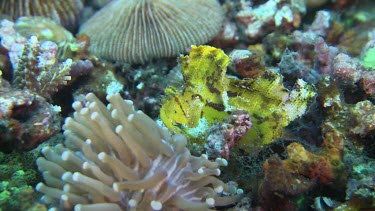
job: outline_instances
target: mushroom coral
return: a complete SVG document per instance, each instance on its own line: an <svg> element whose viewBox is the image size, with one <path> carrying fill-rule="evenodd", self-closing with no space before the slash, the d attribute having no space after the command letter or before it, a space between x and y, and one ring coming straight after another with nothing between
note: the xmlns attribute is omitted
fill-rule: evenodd
<svg viewBox="0 0 375 211"><path fill-rule="evenodd" d="M83 9L83 4L82 0L2 0L0 3L0 14L8 15L14 20L22 16L41 16L48 17L59 23L65 27L69 29L74 29L78 24L78 19L80 11Z"/></svg>
<svg viewBox="0 0 375 211"><path fill-rule="evenodd" d="M90 51L99 57L105 59L131 63L144 63L153 59L175 56L184 51L192 45L196 45L203 44L211 40L220 30L224 16L223 11L219 3L215 0L118 0L110 3L105 7L99 11L85 23L80 27L80 32L89 36L91 42Z"/></svg>

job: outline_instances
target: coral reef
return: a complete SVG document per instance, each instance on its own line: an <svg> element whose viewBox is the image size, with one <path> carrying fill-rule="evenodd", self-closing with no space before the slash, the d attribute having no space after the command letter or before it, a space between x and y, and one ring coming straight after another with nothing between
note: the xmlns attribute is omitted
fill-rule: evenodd
<svg viewBox="0 0 375 211"><path fill-rule="evenodd" d="M0 112L1 130L0 134L1 138L1 149L5 151L31 149L48 139L55 134L60 131L61 121L60 113L62 107L51 105L53 95L69 82L73 81L82 75L88 74L93 69L93 65L90 60L81 60L74 55L80 54L78 49L74 54L70 47L64 49L65 44L72 46L76 44L72 35L62 28L61 26L54 23L55 28L59 28L63 31L54 31L51 35L51 32L43 18L37 18L25 17L19 19L16 24L10 21L3 19L0 23L1 54L8 55L6 59L13 67L7 66L2 75L1 82L2 88L1 93ZM37 36L31 35L28 40L20 34L17 29L26 35L36 33L45 39L60 40L60 47L56 43L46 40L40 43ZM35 24L34 32L30 29L32 24L28 20L36 20L40 20L40 24ZM65 53L72 55L75 61L69 58L64 58ZM80 48L80 43L77 43L76 48ZM11 88L7 80L12 82ZM64 35L63 32L69 33Z"/></svg>
<svg viewBox="0 0 375 211"><path fill-rule="evenodd" d="M22 54L15 66L17 67L14 72L13 83L12 81L13 86L20 88L26 88L41 95L49 99L53 93L58 92L57 86L62 85L66 85L71 78L69 74L72 63L72 59L68 59L64 62L60 64L56 64L56 56L58 47L55 43L48 41L41 43L38 40L36 36L31 36L26 43L23 49Z"/></svg>
<svg viewBox="0 0 375 211"><path fill-rule="evenodd" d="M260 186L259 193L262 207L267 210L297 210L297 205L292 202L291 199L308 192L318 191L324 187L328 190L330 188L334 188L338 191L343 190L347 174L346 167L342 161L343 149L343 144L344 138L338 131L332 130L331 125L325 125L325 138L322 145L322 149L313 154L305 150L301 144L297 143L292 143L287 146L288 158L284 160L274 156L269 159L265 162L263 167L265 172L265 176Z"/></svg>
<svg viewBox="0 0 375 211"><path fill-rule="evenodd" d="M319 210L374 210L375 108L375 47L375 1L320 0L68 0L1 0L0 6L0 210L108 210ZM59 133L62 122L61 116L65 117L64 134ZM190 46L208 42L210 46ZM184 52L191 52L187 55L175 57ZM133 106L143 111L133 111Z"/></svg>
<svg viewBox="0 0 375 211"><path fill-rule="evenodd" d="M59 114L60 110L60 106L54 106L50 104L43 98L27 90L22 90L11 88L11 86L4 81L2 84L0 91L0 150L7 152L18 149L32 149L55 134L60 131L61 123L60 124L61 118Z"/></svg>
<svg viewBox="0 0 375 211"><path fill-rule="evenodd" d="M373 176L375 168L375 160L364 155L362 150L352 144L348 144L346 151L346 155L344 160L350 171L350 178L347 184L346 195L345 199L348 201L335 209L339 211L351 209L355 210L364 209L370 209L375 207L375 195L373 191L372 191L375 186L375 180Z"/></svg>
<svg viewBox="0 0 375 211"><path fill-rule="evenodd" d="M184 89L180 91L173 87L167 88L166 92L167 96L163 101L160 116L166 126L176 132L186 134L191 137L200 140L205 139L208 129L216 122L222 122L224 117L227 117L229 113L237 109L244 110L249 113L252 122L252 126L244 139L240 143L241 147L248 150L255 150L281 136L282 128L288 125L290 121L294 120L304 114L308 106L308 101L313 98L315 94L311 87L306 84L303 80L298 80L293 90L286 90L282 83L282 76L267 70L262 76L255 79L241 80L225 76L226 69L229 63L229 57L220 50L209 46L193 46L189 56L185 56L180 58L181 65L185 83Z"/></svg>
<svg viewBox="0 0 375 211"><path fill-rule="evenodd" d="M33 187L40 179L36 170L35 166L36 152L25 152L18 154L13 152L13 153L6 154L2 152L0 152L0 197L0 208L4 210L30 210L34 207L39 209L37 210L47 210L34 200L35 194Z"/></svg>
<svg viewBox="0 0 375 211"><path fill-rule="evenodd" d="M71 32L67 31L65 28L48 18L42 17L20 17L15 21L14 26L16 32L20 35L24 37L28 38L32 35L36 35L41 42L46 41L51 41L56 43L60 48L63 44L74 42L74 37Z"/></svg>
<svg viewBox="0 0 375 211"><path fill-rule="evenodd" d="M53 95L65 85L74 81L81 76L89 74L94 68L92 61L94 59L88 55L87 50L89 42L85 36L81 36L75 39L72 34L59 25L48 19L41 17L21 17L14 23L5 19L0 22L0 31L1 45L6 49L5 53L8 54L9 61L12 65L12 69L5 69L5 77L12 82L13 87L28 89L50 100ZM39 37L45 41L39 42ZM23 36L30 37L27 39Z"/></svg>
<svg viewBox="0 0 375 211"><path fill-rule="evenodd" d="M78 24L78 19L80 12L83 8L83 2L80 0L24 0L3 0L0 4L0 14L8 15L14 20L22 16L41 16L48 17L67 28L72 29L76 28Z"/></svg>
<svg viewBox="0 0 375 211"><path fill-rule="evenodd" d="M227 160L219 158L214 161L209 161L206 156L196 157L191 155L186 147L187 141L186 137L182 135L171 135L165 130L158 126L155 122L142 112L133 110L131 101L124 101L119 94L108 95L107 99L110 103L108 109L94 94L90 93L85 97L86 103L76 102L72 105L76 111L73 118L67 118L63 127L65 138L64 146L60 144L53 147L46 147L41 150L44 157L38 158L36 162L40 171L42 171L46 184L40 183L36 186L36 190L44 194L43 201L47 204L65 209L73 209L130 210L167 210L171 209L186 210L201 210L234 204L241 198L242 189L237 189L236 184L232 182L225 184L214 176L220 175L219 167L227 164Z"/></svg>
<svg viewBox="0 0 375 211"><path fill-rule="evenodd" d="M127 79L121 84L124 84L124 98L132 99L132 100L137 108L143 111L153 119L158 117L161 105L160 102L165 89L169 83L173 83L173 79L166 79L166 75L168 74L170 66L167 61L159 61L140 67L133 68L130 66L124 67L121 75ZM175 63L171 64L175 66ZM174 68L178 70L178 67Z"/></svg>
<svg viewBox="0 0 375 211"><path fill-rule="evenodd" d="M328 122L331 126L330 129L341 133L340 137L345 137L344 142L344 155L343 160L349 172L349 176L346 185L346 195L345 202L335 206L335 210L357 210L370 208L374 207L374 199L373 192L367 191L373 187L373 181L367 177L368 171L373 161L373 121L374 105L369 101L361 98L347 99L351 96L343 92L335 80L324 78L324 81L321 81L318 88L319 92L319 96L323 109L326 113L325 126ZM358 176L358 172L362 172L363 176Z"/></svg>
<svg viewBox="0 0 375 211"><path fill-rule="evenodd" d="M223 19L223 14L222 9L216 0L204 0L200 1L194 0L162 0L158 1L146 0L121 0L119 1L113 1L104 7L80 27L80 33L87 34L91 40L90 50L96 55L101 58L131 63L144 63L153 59L176 56L180 53L184 51L193 44L203 44L211 40L219 31L221 27Z"/></svg>
<svg viewBox="0 0 375 211"><path fill-rule="evenodd" d="M264 35L268 32L277 28L284 28L286 31L291 29L298 28L301 21L301 17L306 11L304 3L300 1L281 0L270 0L263 4L262 4L255 7L249 6L237 13L236 18L241 24L241 27L245 28L244 33L248 39L255 39L259 38Z"/></svg>
<svg viewBox="0 0 375 211"><path fill-rule="evenodd" d="M205 148L209 159L214 159L218 157L225 157L228 161L231 148L237 145L251 127L252 124L248 113L244 111L235 111L228 117L227 117L221 122L214 123L207 133Z"/></svg>
<svg viewBox="0 0 375 211"><path fill-rule="evenodd" d="M265 69L264 53L260 46L259 47L251 50L238 50L236 49L232 51L229 55L231 62L229 66L229 68L233 68L237 74L243 78L251 78L255 79L265 72L266 68Z"/></svg>

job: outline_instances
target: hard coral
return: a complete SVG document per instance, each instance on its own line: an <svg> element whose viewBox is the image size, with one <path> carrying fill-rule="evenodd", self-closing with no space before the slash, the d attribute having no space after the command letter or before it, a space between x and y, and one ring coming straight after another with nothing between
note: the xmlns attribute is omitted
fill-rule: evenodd
<svg viewBox="0 0 375 211"><path fill-rule="evenodd" d="M282 160L276 156L273 156L266 161L263 166L265 174L265 176L259 187L259 193L260 201L264 210L297 210L295 204L289 200L291 198L301 194L312 189L315 184L311 181L304 177L300 175L296 176L285 168Z"/></svg>
<svg viewBox="0 0 375 211"><path fill-rule="evenodd" d="M244 29L245 36L249 39L256 39L261 37L269 31L279 27L287 30L299 27L301 20L301 16L306 10L304 3L299 1L281 0L270 0L256 7L249 6L238 12L236 18L239 22L240 27Z"/></svg>
<svg viewBox="0 0 375 211"><path fill-rule="evenodd" d="M215 0L129 0L121 0L112 2L94 15L94 16L81 26L80 32L88 35L91 40L90 50L101 58L131 63L144 63L155 58L169 57L175 56L184 51L193 44L202 44L212 39L219 31L221 27L224 15L220 4Z"/></svg>
<svg viewBox="0 0 375 211"><path fill-rule="evenodd" d="M348 55L343 53L341 53L334 57L334 58L332 62L332 74L342 82L346 84L354 84L359 81L360 77L362 77L362 69L359 62Z"/></svg>
<svg viewBox="0 0 375 211"><path fill-rule="evenodd" d="M314 153L308 152L300 143L292 143L287 147L288 155L288 159L283 160L274 156L270 158L264 163L263 168L265 173L265 177L261 184L259 191L261 199L262 207L267 210L297 210L295 204L291 203L292 199L309 191L326 191L331 188L338 192L343 190L343 186L344 182L347 178L347 172L342 160L343 158L343 145L344 137L328 124L324 124L325 136L321 150Z"/></svg>
<svg viewBox="0 0 375 211"><path fill-rule="evenodd" d="M229 55L230 59L231 57L231 62L229 67L235 69L237 74L239 75L243 78L251 78L255 79L265 72L266 67L265 69L264 53L260 47L257 48L249 50L240 50L236 49L232 51Z"/></svg>
<svg viewBox="0 0 375 211"><path fill-rule="evenodd" d="M352 119L355 123L354 122L354 127L350 131L356 134L359 134L363 136L366 135L375 129L375 107L372 102L371 102L367 100L365 101L361 101L355 104L354 106L350 108L350 112L352 115Z"/></svg>
<svg viewBox="0 0 375 211"><path fill-rule="evenodd" d="M25 45L14 72L14 77L13 86L20 88L26 88L37 93L46 98L49 99L53 93L58 92L57 86L65 84L72 78L68 75L72 64L72 60L68 58L65 62L59 63L56 60L56 56L58 47L55 43L48 41L41 43L38 40L36 36L31 36Z"/></svg>
<svg viewBox="0 0 375 211"><path fill-rule="evenodd" d="M58 23L70 29L74 29L78 23L79 12L83 9L83 2L80 0L2 0L0 4L0 14L4 14L8 15L15 20L19 17L24 16L42 16L51 18Z"/></svg>
<svg viewBox="0 0 375 211"><path fill-rule="evenodd" d="M72 33L67 30L59 24L49 18L43 17L19 17L15 22L14 26L17 33L27 38L33 35L37 36L40 41L44 41L48 40L56 43L60 46L63 44L69 43L74 41L74 37Z"/></svg>
<svg viewBox="0 0 375 211"><path fill-rule="evenodd" d="M67 118L64 126L65 146L60 144L54 147L46 147L42 149L43 157L37 158L37 165L43 173L46 184L40 183L36 186L37 190L45 194L43 198L44 202L50 205L69 210L73 208L83 210L87 209L108 210L207 210L214 207L231 205L241 199L241 194L236 194L236 183L225 184L214 176L220 175L219 167L227 164L226 159L218 159L214 162L207 160L206 156L196 157L191 155L186 147L187 139L181 135L171 135L165 130L159 127L155 122L142 112L133 110L131 101L124 101L119 94L106 96L111 105L106 106L92 93L86 96L87 101L84 106L81 102L73 102L73 107L76 111L73 118ZM229 192L234 195L228 196Z"/></svg>
<svg viewBox="0 0 375 211"><path fill-rule="evenodd" d="M0 85L0 149L4 151L11 151L15 149L31 149L52 136L60 130L61 125L60 123L59 108L46 102L45 99L27 90L12 89L9 84L5 83Z"/></svg>
<svg viewBox="0 0 375 211"><path fill-rule="evenodd" d="M226 118L221 122L216 123L209 129L207 137L205 147L207 151L207 154L209 157L211 159L219 157L224 157L229 160L229 156L231 148L238 144L241 139L251 127L252 124L248 113L244 111L234 111L230 116Z"/></svg>

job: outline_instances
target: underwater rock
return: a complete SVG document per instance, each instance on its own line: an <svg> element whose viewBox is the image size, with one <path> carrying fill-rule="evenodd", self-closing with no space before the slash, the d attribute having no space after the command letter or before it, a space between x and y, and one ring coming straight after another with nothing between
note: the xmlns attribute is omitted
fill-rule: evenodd
<svg viewBox="0 0 375 211"><path fill-rule="evenodd" d="M223 24L223 28L214 39L211 43L212 43L212 45L217 47L220 48L230 47L234 46L239 43L240 39L240 36L239 31L236 25L233 21L225 20L224 20Z"/></svg>
<svg viewBox="0 0 375 211"><path fill-rule="evenodd" d="M351 132L362 135L363 136L369 133L375 129L375 107L372 102L371 102L367 100L366 101L362 101L357 103L352 107L350 108L350 112L353 116L353 121L355 121L355 127L351 129Z"/></svg>
<svg viewBox="0 0 375 211"><path fill-rule="evenodd" d="M251 78L255 79L262 75L266 70L264 58L264 51L263 51L261 46L257 47L254 47L250 50L244 50L234 49L229 55L231 62L228 68L232 68L237 74L243 78ZM248 47L251 48L252 46Z"/></svg>
<svg viewBox="0 0 375 211"><path fill-rule="evenodd" d="M265 174L264 178L261 183L258 192L260 202L262 209L267 210L297 210L297 207L290 199L306 192L310 190L316 185L311 181L304 177L300 175L295 175L291 172L284 168L284 164L282 160L276 156L273 156L266 161L263 166Z"/></svg>
<svg viewBox="0 0 375 211"><path fill-rule="evenodd" d="M352 58L348 55L343 53L339 53L333 60L332 63L332 69L333 75L339 79L342 83L350 85L354 85L355 83L359 81L360 78L362 73L362 69L360 64L357 60Z"/></svg>
<svg viewBox="0 0 375 211"><path fill-rule="evenodd" d="M338 53L339 53L339 49L333 46L329 46L327 45L322 37L317 37L315 41L315 62L314 69L318 70L322 76L332 75L332 64L333 60Z"/></svg>
<svg viewBox="0 0 375 211"><path fill-rule="evenodd" d="M11 151L17 149L21 149L26 150L34 148L39 144L45 141L61 130L61 126L60 107L51 105L43 98L26 90L12 89L8 83L8 85L2 84L6 86L0 87L0 149L3 151Z"/></svg>
<svg viewBox="0 0 375 211"><path fill-rule="evenodd" d="M266 161L263 166L265 176L259 188L259 193L261 200L262 208L269 210L277 208L281 210L296 210L297 206L292 199L308 192L320 191L322 189L327 189L331 188L338 191L344 189L344 185L347 179L347 171L343 161L343 143L345 138L338 131L334 129L328 124L323 126L325 137L321 149L312 153L308 151L299 143L292 143L287 146L288 158L282 161L278 156L273 156Z"/></svg>
<svg viewBox="0 0 375 211"><path fill-rule="evenodd" d="M227 117L221 122L214 123L207 133L206 143L204 147L209 159L215 159L219 157L223 157L228 160L231 148L238 145L239 141L243 138L247 131L251 128L252 124L248 113L244 111L234 111L231 115Z"/></svg>
<svg viewBox="0 0 375 211"><path fill-rule="evenodd" d="M305 7L304 2L298 1L292 1L288 0L284 1L274 0L270 0L256 7L249 6L240 11L236 14L236 18L239 23L240 27L245 34L248 39L256 39L261 37L268 32L277 28L281 28L287 31L291 29L298 28L301 22L301 17L306 11Z"/></svg>

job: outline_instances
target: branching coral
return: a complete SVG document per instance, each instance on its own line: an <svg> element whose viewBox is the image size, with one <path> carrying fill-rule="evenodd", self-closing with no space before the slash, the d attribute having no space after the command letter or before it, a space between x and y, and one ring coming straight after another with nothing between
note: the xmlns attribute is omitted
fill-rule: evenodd
<svg viewBox="0 0 375 211"><path fill-rule="evenodd" d="M0 21L0 34L1 46L5 48L3 53L8 55L9 61L12 65L12 68L6 69L4 75L8 75L9 80L11 79L10 75L13 75L13 87L29 89L49 100L60 89L69 82L71 83L80 76L87 74L94 69L93 58L89 56L87 50L89 41L87 36L80 36L74 39L73 35L62 27L51 20L41 17L23 17L18 19L16 23L4 19Z"/></svg>
<svg viewBox="0 0 375 211"><path fill-rule="evenodd" d="M71 79L68 75L72 64L72 60L68 59L64 62L62 64L56 63L57 46L52 42L46 41L40 44L36 36L31 36L27 42L23 50L15 72L14 73L14 77L13 86L20 88L26 88L39 94L47 98L50 98L52 94L58 91L57 86L65 84Z"/></svg>
<svg viewBox="0 0 375 211"><path fill-rule="evenodd" d="M43 157L37 158L37 165L42 172L46 183L39 183L35 188L46 195L43 198L44 202L53 206L59 206L65 209L74 209L121 210L170 210L174 209L185 210L206 210L213 207L230 205L238 201L241 197L240 191L234 183L225 184L214 176L220 175L219 167L227 164L226 160L218 159L214 162L207 160L206 156L196 157L191 155L185 146L187 141L186 137L179 135L171 135L165 130L159 127L155 122L142 112L133 110L132 101L124 101L119 94L110 95L106 98L110 103L107 107L93 94L87 94L85 106L80 102L74 102L73 107L76 111L73 118L67 118L64 127L66 140L64 146L60 144L54 147L46 147L42 149Z"/></svg>

